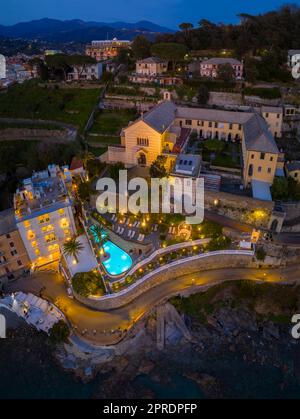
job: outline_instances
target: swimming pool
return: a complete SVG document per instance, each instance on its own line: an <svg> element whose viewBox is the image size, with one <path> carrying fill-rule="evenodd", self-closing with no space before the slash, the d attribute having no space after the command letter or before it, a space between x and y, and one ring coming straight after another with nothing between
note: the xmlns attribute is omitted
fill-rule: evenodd
<svg viewBox="0 0 300 419"><path fill-rule="evenodd" d="M108 274L112 276L116 276L120 275L124 273L130 269L132 265L132 260L129 254L122 249L110 241L106 241L103 247L105 252L109 256L106 260L102 261L104 267ZM99 242L98 238L94 235L95 242ZM93 229L91 226L91 230L93 234Z"/></svg>

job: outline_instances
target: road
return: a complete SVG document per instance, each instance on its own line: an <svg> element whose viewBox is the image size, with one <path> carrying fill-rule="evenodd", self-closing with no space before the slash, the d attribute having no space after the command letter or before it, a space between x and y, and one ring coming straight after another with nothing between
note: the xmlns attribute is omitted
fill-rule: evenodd
<svg viewBox="0 0 300 419"><path fill-rule="evenodd" d="M21 290L25 292L32 292L38 295L42 287L46 287L42 295L56 304L65 314L72 325L76 329L78 334L82 334L82 331L87 330L85 336L93 343L99 345L106 345L113 344L119 341L121 337L119 329L123 330L128 329L140 318L160 302L176 294L200 290L202 286L207 286L227 280L237 280L241 279L254 280L260 280L272 282L282 282L299 280L299 265L293 265L286 268L274 269L267 270L244 268L230 268L200 272L196 275L189 274L182 276L161 284L145 292L128 305L120 308L108 311L99 311L93 310L83 305L74 299L68 298L64 281L59 274L47 272L38 272L32 276L15 282L10 284L5 291L10 292Z"/></svg>

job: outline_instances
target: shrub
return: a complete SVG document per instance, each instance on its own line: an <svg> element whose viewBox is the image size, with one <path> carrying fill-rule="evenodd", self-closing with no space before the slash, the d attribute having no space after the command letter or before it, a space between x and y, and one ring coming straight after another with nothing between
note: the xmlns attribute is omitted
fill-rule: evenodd
<svg viewBox="0 0 300 419"><path fill-rule="evenodd" d="M75 292L83 297L87 297L91 295L95 295L99 296L104 294L104 285L101 278L99 274L92 271L89 272L77 273L73 276L72 281L72 285Z"/></svg>
<svg viewBox="0 0 300 419"><path fill-rule="evenodd" d="M266 252L262 247L258 247L260 248L257 248L256 253L256 258L261 261L264 261L266 256Z"/></svg>
<svg viewBox="0 0 300 419"><path fill-rule="evenodd" d="M57 343L61 343L66 342L69 336L70 332L68 325L62 320L59 320L58 322L54 324L50 331L50 338L52 342Z"/></svg>

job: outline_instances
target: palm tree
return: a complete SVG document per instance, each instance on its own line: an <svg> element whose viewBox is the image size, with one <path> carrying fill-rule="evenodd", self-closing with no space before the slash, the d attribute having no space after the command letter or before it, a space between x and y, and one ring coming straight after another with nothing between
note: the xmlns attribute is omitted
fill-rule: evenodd
<svg viewBox="0 0 300 419"><path fill-rule="evenodd" d="M79 254L84 248L83 244L79 242L79 240L74 237L69 241L65 242L63 246L63 252L65 256L74 257L74 258L77 264L78 262L78 256Z"/></svg>
<svg viewBox="0 0 300 419"><path fill-rule="evenodd" d="M108 238L108 236L103 226L99 225L94 225L93 228L93 233L96 240L99 245L100 249L104 250L103 251L104 257L105 255L104 244L107 242Z"/></svg>

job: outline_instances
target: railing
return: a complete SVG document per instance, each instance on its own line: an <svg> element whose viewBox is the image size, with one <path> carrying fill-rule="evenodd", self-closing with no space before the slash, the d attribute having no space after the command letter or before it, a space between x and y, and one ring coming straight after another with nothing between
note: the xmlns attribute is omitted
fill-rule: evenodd
<svg viewBox="0 0 300 419"><path fill-rule="evenodd" d="M147 274L133 284L124 289L117 293L100 297L94 297L92 296L88 298L91 300L97 301L108 300L122 296L128 293L145 282L153 276L165 270L179 265L183 263L191 262L195 260L213 256L235 255L246 256L253 256L255 251L231 250L223 250L221 251L214 251L193 256L178 260L164 265L158 268Z"/></svg>
<svg viewBox="0 0 300 419"><path fill-rule="evenodd" d="M180 250L189 247L196 246L208 243L211 239L197 239L199 240L190 241L176 244L168 246L164 248L158 249L152 253L151 254L148 258L144 259L139 262L121 278L118 279L118 282L123 282L127 276L129 276L136 272L139 269L151 262L153 259L166 253L169 253L176 250Z"/></svg>

